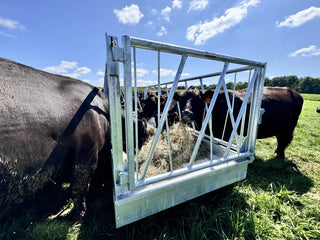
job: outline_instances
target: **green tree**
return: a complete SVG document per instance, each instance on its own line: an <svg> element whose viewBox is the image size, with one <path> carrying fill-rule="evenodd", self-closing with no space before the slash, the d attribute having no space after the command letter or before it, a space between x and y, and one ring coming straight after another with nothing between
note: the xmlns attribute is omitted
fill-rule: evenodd
<svg viewBox="0 0 320 240"><path fill-rule="evenodd" d="M301 92L305 93L309 93L320 94L320 78L305 77L300 81L300 85L299 87Z"/></svg>

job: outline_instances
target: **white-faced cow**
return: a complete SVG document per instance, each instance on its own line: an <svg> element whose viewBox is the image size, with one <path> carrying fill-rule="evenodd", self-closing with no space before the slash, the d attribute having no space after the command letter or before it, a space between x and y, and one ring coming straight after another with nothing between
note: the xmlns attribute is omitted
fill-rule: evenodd
<svg viewBox="0 0 320 240"><path fill-rule="evenodd" d="M293 132L296 126L303 104L303 99L299 93L286 87L264 87L263 92L262 107L265 111L262 117L262 121L258 128L258 139L276 136L278 143L276 153L279 158L285 158L285 149L291 142L293 138ZM208 90L203 94L200 90L195 87L190 87L183 95L180 100L182 115L182 119L187 122L191 121L195 121L197 128L201 127L204 108L204 102L209 102L213 95L214 90ZM222 138L226 115L228 109L224 92L220 92L212 112L212 125L214 136ZM237 116L245 95L246 89L235 92L234 107L233 111L235 119ZM230 118L228 119L224 134L224 140L229 140L232 130ZM250 111L251 103L249 99L247 107L247 118ZM230 102L232 102L232 91L228 91ZM244 133L246 135L247 126L245 126Z"/></svg>
<svg viewBox="0 0 320 240"><path fill-rule="evenodd" d="M85 198L92 177L100 160L110 161L111 157L110 149L111 145L110 140L109 107L107 98L101 90L81 81L37 70L6 59L0 58L0 215L9 207L16 203L22 202L25 197L34 193L41 188L50 180L57 182L69 181L71 190L75 205L76 216L83 216L85 212Z"/></svg>
<svg viewBox="0 0 320 240"><path fill-rule="evenodd" d="M317 108L316 112L319 113L320 113L320 106L318 107Z"/></svg>

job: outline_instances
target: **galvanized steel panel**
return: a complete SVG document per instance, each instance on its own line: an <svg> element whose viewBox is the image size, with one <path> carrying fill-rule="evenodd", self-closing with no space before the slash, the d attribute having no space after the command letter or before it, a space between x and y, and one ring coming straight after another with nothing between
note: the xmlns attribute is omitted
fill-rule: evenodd
<svg viewBox="0 0 320 240"><path fill-rule="evenodd" d="M109 96L114 184L114 198L116 222L116 226L119 227L214 190L241 180L245 178L248 164L253 161L255 144L259 119L265 71L266 63L194 49L126 36L122 37L122 47L120 47L116 37L106 35L107 41L107 59L105 81L105 93ZM160 135L164 126L168 129L167 116L172 99L179 83L184 82L186 87L189 81L199 80L202 90L204 90L202 81L207 78L220 76L216 89L224 89L228 112L226 117L231 119L233 130L228 142L213 136L210 122L210 137L205 132L219 91L214 92L210 105L206 107L206 114L200 131L194 130L194 134L198 137L189 162L186 166L176 170L172 170L172 159L170 147L170 134L167 130L167 140L169 144L170 172L146 178L146 173ZM133 126L133 114L137 120L137 103L133 112L132 106L132 60L134 68L134 96L137 97L136 48L148 49L158 53L158 83L143 89L146 96L146 89L158 89L158 94L160 98L161 86L165 87L168 94L168 84L173 84L161 117L158 109L158 127L141 174L138 173L138 166L134 167L134 160L138 161L138 150L135 156ZM248 90L236 119L233 115L233 101L229 100L226 87L225 75L249 71ZM224 62L224 66L221 72L217 72L184 79L180 79L188 57ZM181 55L181 60L174 81L162 83L160 77L160 52ZM123 64L124 77L125 106L124 110L125 118L126 146L127 157L123 159L122 150L122 136L120 92L119 62ZM208 147L208 155L206 159L200 161L195 161L200 143L206 143ZM251 97L251 103L248 132L247 136L243 138L244 123L246 112L246 103ZM233 69L228 69L229 63L235 63L243 66ZM241 132L239 137L237 130L240 125ZM256 71L251 79L251 70ZM157 105L159 110L160 101L158 97ZM133 61L131 54L133 47ZM179 109L179 117L181 120L181 114Z"/></svg>

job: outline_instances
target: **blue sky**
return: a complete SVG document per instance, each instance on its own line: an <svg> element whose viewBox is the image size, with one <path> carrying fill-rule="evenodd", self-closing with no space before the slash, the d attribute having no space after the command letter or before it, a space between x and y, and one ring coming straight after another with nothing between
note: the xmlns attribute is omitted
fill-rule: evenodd
<svg viewBox="0 0 320 240"><path fill-rule="evenodd" d="M116 1L104 0L56 0L52 1L34 0L27 1L17 0L0 0L0 56L43 70L73 77L86 81L97 86L102 86L106 60L105 33L120 37L126 35L185 46L223 54L251 59L268 63L266 77L290 75L320 77L320 0L314 0L172 0L142 0L130 1L120 0ZM150 83L157 78L155 72L157 64L147 64L153 61L153 56L148 60L146 54L142 53L138 61L138 78ZM211 72L211 67L206 63L197 64L192 62L192 66L185 71L184 76ZM174 75L177 65L168 60L161 67L161 75L169 79Z"/></svg>

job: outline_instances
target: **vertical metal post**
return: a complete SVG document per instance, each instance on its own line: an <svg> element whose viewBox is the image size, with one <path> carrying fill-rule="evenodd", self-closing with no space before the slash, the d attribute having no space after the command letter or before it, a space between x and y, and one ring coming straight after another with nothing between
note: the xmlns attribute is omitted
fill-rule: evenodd
<svg viewBox="0 0 320 240"><path fill-rule="evenodd" d="M113 170L114 194L114 199L121 195L123 190L120 184L120 173L126 171L126 166L123 162L123 156L122 151L123 147L122 136L122 129L121 110L120 95L119 72L119 66L118 62L113 60L112 48L117 46L117 38L106 35L107 49L107 58L105 75L104 86L104 93L108 96L110 112L111 137L112 145Z"/></svg>
<svg viewBox="0 0 320 240"><path fill-rule="evenodd" d="M247 147L249 151L254 152L256 142L256 138L258 130L258 124L260 113L260 108L262 100L263 94L263 89L265 77L265 73L266 67L262 68L258 68L258 73L255 80L251 103L250 114L249 124L247 136L248 134L249 138L247 142Z"/></svg>
<svg viewBox="0 0 320 240"><path fill-rule="evenodd" d="M122 36L123 49L124 53L123 54L124 59L123 63L124 77L124 88L126 100L125 105L125 114L126 144L127 162L128 166L129 180L129 190L133 190L135 186L134 181L134 146L133 141L134 137L133 130L132 104L132 86L131 63L131 46L130 37L126 36Z"/></svg>
<svg viewBox="0 0 320 240"><path fill-rule="evenodd" d="M213 137L212 126L212 119L211 115L209 119L209 123L210 139L210 161L212 161L213 149L213 145L212 141ZM202 78L198 79L200 80L201 89L204 94L205 92L203 84ZM208 105L206 102L205 105L206 111L208 111Z"/></svg>
<svg viewBox="0 0 320 240"><path fill-rule="evenodd" d="M244 142L243 141L243 137L244 133L245 122L249 120L246 119L246 115L247 107L246 107L243 114L241 122L240 138L240 143ZM251 69L249 72L248 82L248 86L251 80ZM238 148L238 152L240 152L241 146ZM247 135L248 133L248 128L247 130Z"/></svg>
<svg viewBox="0 0 320 240"><path fill-rule="evenodd" d="M144 98L147 98L147 89L148 88L144 87Z"/></svg>
<svg viewBox="0 0 320 240"><path fill-rule="evenodd" d="M172 173L173 169L173 164L172 157L171 146L170 131L168 123L168 118L166 115L166 126L167 138L168 144L169 158L169 162L170 170Z"/></svg>
<svg viewBox="0 0 320 240"><path fill-rule="evenodd" d="M133 51L134 69L134 84L135 102L135 139L136 143L135 145L136 153L135 151L136 157L136 179L138 179L139 164L139 160L138 158L139 154L138 143L138 117L137 104L138 100L137 91L137 80L136 63L136 47L133 47Z"/></svg>
<svg viewBox="0 0 320 240"><path fill-rule="evenodd" d="M158 51L158 104L157 102L158 106L158 119L156 120L155 118L155 121L159 121L158 122L158 126L160 122L160 98L161 94L160 81L160 51Z"/></svg>

